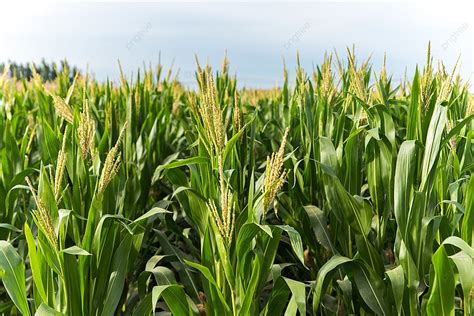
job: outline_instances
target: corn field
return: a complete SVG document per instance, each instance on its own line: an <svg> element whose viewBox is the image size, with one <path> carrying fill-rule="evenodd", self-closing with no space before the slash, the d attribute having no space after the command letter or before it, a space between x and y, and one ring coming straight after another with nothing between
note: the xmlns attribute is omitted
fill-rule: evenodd
<svg viewBox="0 0 474 316"><path fill-rule="evenodd" d="M176 73L159 65L127 78L121 71L120 82L98 82L87 74L72 77L65 67L53 81L44 82L36 72L31 80L8 75L8 68L0 78L0 315L353 315L474 315L474 102L467 83L462 81L456 68L447 70L442 63L434 64L432 55L409 76L396 83L384 67L375 71L370 60L357 61L352 49L342 58L330 53L310 74L297 63L295 79L284 69L284 84L279 88L264 90L237 88L237 78L230 73L227 57L218 71L196 62L197 90L182 86Z"/></svg>

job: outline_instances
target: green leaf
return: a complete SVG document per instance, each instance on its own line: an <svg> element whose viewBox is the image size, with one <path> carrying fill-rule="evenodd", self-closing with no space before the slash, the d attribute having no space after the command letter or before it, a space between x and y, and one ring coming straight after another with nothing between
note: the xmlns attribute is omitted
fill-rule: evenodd
<svg viewBox="0 0 474 316"><path fill-rule="evenodd" d="M300 234L292 227L288 225L278 225L274 226L277 227L281 229L287 233L290 239L290 243L295 254L302 264L305 265L304 260L303 246Z"/></svg>
<svg viewBox="0 0 474 316"><path fill-rule="evenodd" d="M124 285L128 262L127 258L128 258L130 252L132 240L132 235L126 235L115 252L112 263L111 273L108 286L107 291L106 297L104 303L102 313L103 316L109 315L113 315L117 308L122 292Z"/></svg>
<svg viewBox="0 0 474 316"><path fill-rule="evenodd" d="M412 189L415 178L415 170L417 162L416 153L416 142L410 140L402 143L398 154L395 172L394 185L394 213L398 226L398 227L402 234L402 238L406 239L406 237L409 225L408 219L410 207Z"/></svg>
<svg viewBox="0 0 474 316"><path fill-rule="evenodd" d="M443 139L441 145L442 146L446 145L453 137L457 136L462 129L463 128L474 119L474 114L471 114L471 115L465 118L449 131L445 137Z"/></svg>
<svg viewBox="0 0 474 316"><path fill-rule="evenodd" d="M365 262L360 264L352 265L353 275L354 280L358 290L365 303L378 315L385 315L390 314L388 310L385 295L385 288L383 282L373 270L370 270L366 267Z"/></svg>
<svg viewBox="0 0 474 316"><path fill-rule="evenodd" d="M305 210L310 220L311 226L315 234L316 238L323 247L330 251L334 255L338 254L338 252L333 245L327 229L327 220L324 214L324 212L315 206L309 205L304 207Z"/></svg>
<svg viewBox="0 0 474 316"><path fill-rule="evenodd" d="M249 251L251 242L259 232L265 233L270 237L272 237L272 233L270 227L266 225L262 225L255 223L245 223L239 231L236 244L236 249L238 258L243 258L245 253Z"/></svg>
<svg viewBox="0 0 474 316"><path fill-rule="evenodd" d="M458 248L474 259L474 249L468 245L465 241L460 238L456 236L450 236L444 240L442 244L445 245L450 245L454 246Z"/></svg>
<svg viewBox="0 0 474 316"><path fill-rule="evenodd" d="M403 267L400 265L393 269L389 270L385 272L390 282L391 286L397 314L400 315L402 307L404 291L405 284Z"/></svg>
<svg viewBox="0 0 474 316"><path fill-rule="evenodd" d="M197 263L192 262L187 260L184 260L186 264L198 270L209 282L215 289L218 295L220 302L225 308L227 312L231 311L217 283L208 268Z"/></svg>
<svg viewBox="0 0 474 316"><path fill-rule="evenodd" d="M335 255L328 261L322 266L318 273L313 291L313 314L317 315L318 310L321 298L323 294L323 289L327 291L327 284L329 280L327 279L331 273L333 273L344 265L352 262L352 259L338 255Z"/></svg>
<svg viewBox="0 0 474 316"><path fill-rule="evenodd" d="M19 311L24 315L30 315L30 312L27 300L25 284L25 267L21 258L13 247L9 242L0 239L0 275L5 289Z"/></svg>
<svg viewBox="0 0 474 316"><path fill-rule="evenodd" d="M247 315L252 314L252 307L256 301L256 291L260 275L262 260L263 258L257 254L254 258L252 265L252 270L249 278L247 283L249 283L245 289L241 307L240 312L243 315Z"/></svg>
<svg viewBox="0 0 474 316"><path fill-rule="evenodd" d="M155 306L157 300L162 295L168 307L173 315L180 315L193 314L192 309L193 311L193 303L189 300L182 287L182 286L177 284L172 271L165 267L159 266L152 270L158 287L154 287L152 294L152 306Z"/></svg>
<svg viewBox="0 0 474 316"><path fill-rule="evenodd" d="M471 176L468 185L467 183L465 202L465 211L462 222L461 231L461 235L464 241L465 241L469 244L474 247L474 176Z"/></svg>
<svg viewBox="0 0 474 316"><path fill-rule="evenodd" d="M162 295L166 298L166 302L172 313L172 315L185 315L189 312L189 308L187 306L187 300L183 299L182 295L179 294L182 290L181 286L174 284L169 284L165 285L154 286L152 290L152 312L153 312L159 299Z"/></svg>
<svg viewBox="0 0 474 316"><path fill-rule="evenodd" d="M67 315L60 312L59 312L54 309L43 303L38 307L38 308L36 311L35 316L64 316Z"/></svg>
<svg viewBox="0 0 474 316"><path fill-rule="evenodd" d="M336 174L335 168L337 164L336 159L336 155L334 147L330 140L323 137L320 141L321 149L321 167L326 166L326 168L322 168L324 173L323 179L324 183L324 189L331 210L340 222L349 224L356 232L364 236L365 242L368 242L365 236L369 233L372 217L372 212L366 203L354 197L344 188Z"/></svg>
<svg viewBox="0 0 474 316"><path fill-rule="evenodd" d="M473 269L474 263L474 259L463 252L459 252L449 257L451 258L456 267L461 285L463 292L463 296L464 300L463 304L465 309L464 311L466 315L472 315L472 310L471 306L472 304L472 299L471 290L474 285L474 273Z"/></svg>
<svg viewBox="0 0 474 316"><path fill-rule="evenodd" d="M16 227L10 224L4 223L0 223L0 229L6 229L17 233L21 233L22 231Z"/></svg>
<svg viewBox="0 0 474 316"><path fill-rule="evenodd" d="M292 294L292 299L294 299L298 309L300 313L300 315L306 315L306 296L305 289L306 287L304 283L287 278L283 278L286 283Z"/></svg>
<svg viewBox="0 0 474 316"><path fill-rule="evenodd" d="M422 190L426 189L430 174L438 158L441 142L442 135L445 127L447 116L447 110L445 106L438 104L435 108L429 126L426 138L424 155L423 155L421 184L420 187Z"/></svg>
<svg viewBox="0 0 474 316"><path fill-rule="evenodd" d="M160 214L173 213L169 211L162 208L157 207L153 207L153 208L138 218L133 221L133 223L137 223L155 215Z"/></svg>
<svg viewBox="0 0 474 316"><path fill-rule="evenodd" d="M61 252L71 255L85 256L89 256L93 255L91 254L85 250L77 246L74 246L61 250Z"/></svg>
<svg viewBox="0 0 474 316"><path fill-rule="evenodd" d="M152 180L152 184L161 178L161 173L165 170L167 170L177 168L184 166L188 166L194 164L202 164L209 163L209 159L206 157L189 157L191 158L182 159L162 165L158 166L155 170Z"/></svg>
<svg viewBox="0 0 474 316"><path fill-rule="evenodd" d="M376 313L381 315L385 315L389 314L384 296L385 292L385 288L383 282L373 270L368 268L365 262L344 257L337 255L335 255L321 267L318 274L313 292L313 313L316 314L323 294L323 289L327 288L328 278L330 274L334 273L338 269L342 268L351 273L360 295L366 304Z"/></svg>
<svg viewBox="0 0 474 316"><path fill-rule="evenodd" d="M433 256L432 261L434 269L434 278L426 308L427 314L430 315L454 315L454 292L455 288L454 273L450 263L444 246L440 246Z"/></svg>
<svg viewBox="0 0 474 316"><path fill-rule="evenodd" d="M287 305L288 299L290 292L289 288L287 284L283 279L284 278L279 277L273 284L273 288L270 294L269 300L261 314L263 316L281 315L285 306Z"/></svg>
<svg viewBox="0 0 474 316"><path fill-rule="evenodd" d="M44 287L41 271L40 256L37 252L35 241L30 228L26 222L24 228L25 233L25 237L27 242L28 248L28 254L30 262L30 265L34 282L40 296L43 302L48 302L47 296Z"/></svg>

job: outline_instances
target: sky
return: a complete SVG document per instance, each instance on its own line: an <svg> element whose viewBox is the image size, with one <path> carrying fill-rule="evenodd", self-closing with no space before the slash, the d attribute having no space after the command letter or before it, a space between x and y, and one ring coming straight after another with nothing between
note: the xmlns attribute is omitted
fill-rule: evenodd
<svg viewBox="0 0 474 316"><path fill-rule="evenodd" d="M336 51L340 57L346 56L346 48L355 46L356 55L361 60L370 57L375 69L379 69L387 53L387 67L395 80L402 78L406 69L412 75L416 65L424 65L428 42L431 41L434 58L442 60L450 68L461 55L462 69L461 74L464 79L474 78L474 14L474 6L469 2L363 1L345 1L289 2L256 1L252 2L213 1L169 2L81 2L77 1L57 2L30 2L2 1L2 17L0 21L0 62L11 60L18 62L39 61L43 58L49 61L67 60L81 69L88 67L98 80L117 79L119 72L117 59L121 62L126 74L130 75L145 64L156 65L160 57L163 67L181 71L179 77L185 84L194 85L195 55L204 63L208 61L213 67L219 67L226 49L230 63L231 73L236 73L240 86L267 88L282 84L283 59L289 70L295 69L297 51L304 67L309 72L323 60L325 52Z"/></svg>

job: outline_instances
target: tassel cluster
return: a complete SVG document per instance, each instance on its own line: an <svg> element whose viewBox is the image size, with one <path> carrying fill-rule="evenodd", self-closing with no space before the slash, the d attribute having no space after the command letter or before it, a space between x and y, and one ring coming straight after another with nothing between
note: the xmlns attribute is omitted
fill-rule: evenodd
<svg viewBox="0 0 474 316"><path fill-rule="evenodd" d="M198 64L198 75L201 88L200 103L197 109L205 131L207 140L210 144L211 148L207 148L212 152L213 150L215 154L220 154L224 149L225 143L226 141L225 126L223 119L223 113L217 101L217 94L215 84L212 76L208 67L204 72Z"/></svg>
<svg viewBox="0 0 474 316"><path fill-rule="evenodd" d="M286 128L279 150L275 153L272 153L272 155L267 157L264 183L263 187L264 201L264 216L280 190L285 180L287 175L287 171L283 169L283 159L287 136L290 129Z"/></svg>
<svg viewBox="0 0 474 316"><path fill-rule="evenodd" d="M235 217L234 206L232 202L232 195L229 190L226 186L224 178L223 168L223 164L221 156L219 154L218 162L220 190L220 202L221 212L219 212L217 207L213 200L207 203L212 218L217 227L220 234L224 239L227 245L231 245L234 227Z"/></svg>
<svg viewBox="0 0 474 316"><path fill-rule="evenodd" d="M32 194L34 199L37 206L37 210L32 211L33 216L36 222L39 227L56 250L58 249L58 245L57 236L54 229L53 223L51 217L49 213L46 209L45 203L37 196L31 182L27 176L25 179Z"/></svg>
<svg viewBox="0 0 474 316"><path fill-rule="evenodd" d="M59 152L58 156L56 169L54 181L54 194L56 202L59 202L61 193L61 185L64 173L66 162L67 157L66 148L66 141L67 129L66 129L63 136L62 145L61 149Z"/></svg>
<svg viewBox="0 0 474 316"><path fill-rule="evenodd" d="M95 123L90 114L89 104L87 99L84 104L83 110L80 115L80 119L78 128L77 132L78 132L79 143L82 157L85 161L87 159L88 155L93 153L94 147Z"/></svg>
<svg viewBox="0 0 474 316"><path fill-rule="evenodd" d="M123 136L123 134L127 126L127 121L121 130L118 138L115 145L111 148L107 155L101 175L99 181L99 188L98 186L99 193L103 193L108 185L112 179L117 173L119 169L121 161L121 156L120 158L121 153L119 151L119 145Z"/></svg>
<svg viewBox="0 0 474 316"><path fill-rule="evenodd" d="M53 103L57 114L59 116L68 122L72 124L74 119L73 111L71 107L60 97L56 95L50 93L50 95L53 99Z"/></svg>

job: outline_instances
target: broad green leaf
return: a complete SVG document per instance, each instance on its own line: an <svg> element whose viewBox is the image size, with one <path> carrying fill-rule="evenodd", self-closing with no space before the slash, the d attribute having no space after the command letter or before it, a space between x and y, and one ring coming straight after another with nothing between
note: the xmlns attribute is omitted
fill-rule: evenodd
<svg viewBox="0 0 474 316"><path fill-rule="evenodd" d="M30 312L27 299L25 284L25 267L21 258L13 247L9 242L0 239L0 275L4 287L10 297L20 312L24 315L30 315Z"/></svg>
<svg viewBox="0 0 474 316"><path fill-rule="evenodd" d="M434 278L426 308L427 315L454 315L454 294L455 284L454 273L443 245L433 255L432 259L434 270Z"/></svg>
<svg viewBox="0 0 474 316"><path fill-rule="evenodd" d="M327 229L327 220L324 214L324 212L315 206L309 205L304 207L305 210L309 218L311 223L311 227L313 230L317 239L321 244L324 247L328 250L334 255L338 254L338 251L334 247L331 238Z"/></svg>
<svg viewBox="0 0 474 316"><path fill-rule="evenodd" d="M360 295L361 295L367 305L378 315L387 315L391 312L388 311L387 302L385 298L385 289L383 281L379 277L373 270L366 269L365 263L352 265L353 275L354 280Z"/></svg>
<svg viewBox="0 0 474 316"><path fill-rule="evenodd" d="M463 294L465 313L467 315L471 315L472 311L472 300L471 290L474 285L474 272L472 268L474 265L474 259L463 252L459 252L449 257L456 267L458 274L458 278L461 284Z"/></svg>
<svg viewBox="0 0 474 316"><path fill-rule="evenodd" d="M327 285L329 281L327 278L331 275L330 274L335 272L335 270L342 268L342 266L348 263L352 262L352 259L338 255L335 255L328 261L324 264L318 272L317 278L315 284L313 291L313 314L317 314L321 298L323 294L323 290L327 291Z"/></svg>
<svg viewBox="0 0 474 316"><path fill-rule="evenodd" d="M445 245L451 245L457 247L472 258L474 259L474 248L470 247L465 241L460 238L456 236L450 236L444 240L442 244Z"/></svg>
<svg viewBox="0 0 474 316"><path fill-rule="evenodd" d="M270 237L272 237L272 233L270 227L266 225L262 225L255 223L245 223L240 229L237 238L236 247L237 255L240 259L245 255L243 254L247 252L251 249L250 244L251 242L259 232L265 233Z"/></svg>
<svg viewBox="0 0 474 316"><path fill-rule="evenodd" d="M428 178L435 164L438 159L439 152L441 144L442 136L445 126L447 118L447 111L446 107L440 104L437 104L432 115L427 134L425 144L425 149L423 157L422 167L421 172L422 172L421 183L420 187L422 190L426 189L427 183L429 180Z"/></svg>
<svg viewBox="0 0 474 316"><path fill-rule="evenodd" d="M125 278L127 270L128 260L123 260L128 258L129 253L131 248L132 236L126 235L120 244L120 245L116 251L112 263L112 273L110 276L109 283L107 288L107 292L103 306L102 315L110 315L114 314L117 308L122 292L124 286Z"/></svg>
<svg viewBox="0 0 474 316"><path fill-rule="evenodd" d="M152 311L154 310L158 301L161 296L166 296L166 301L169 308L173 315L184 315L188 313L189 309L187 306L187 301L182 299L184 298L180 294L182 290L180 286L176 284L168 284L166 285L162 285L154 286L152 290Z"/></svg>
<svg viewBox="0 0 474 316"><path fill-rule="evenodd" d="M403 298L404 294L405 283L403 267L400 265L393 269L389 270L385 272L388 278L390 283L395 304L397 314L399 315L401 314Z"/></svg>
<svg viewBox="0 0 474 316"><path fill-rule="evenodd" d="M395 172L394 183L394 213L398 226L403 238L406 239L407 230L409 226L409 224L407 220L409 215L410 205L412 189L415 178L415 170L417 162L416 153L416 145L415 141L404 141L401 146L398 154Z"/></svg>
<svg viewBox="0 0 474 316"><path fill-rule="evenodd" d="M306 315L306 296L305 289L306 287L304 283L287 278L283 278L285 281L292 294L292 299L294 299L298 309L300 313L300 315Z"/></svg>
<svg viewBox="0 0 474 316"><path fill-rule="evenodd" d="M27 242L28 248L28 258L29 256L31 270L34 282L40 296L43 302L47 302L48 301L44 286L41 271L40 256L41 255L37 253L36 244L30 228L26 222L24 228L25 233L25 237Z"/></svg>
<svg viewBox="0 0 474 316"><path fill-rule="evenodd" d="M304 261L303 246L300 234L292 227L288 225L277 225L276 227L280 228L281 229L287 233L290 239L290 243L294 252L299 260L303 265L305 265Z"/></svg>
<svg viewBox="0 0 474 316"><path fill-rule="evenodd" d="M288 303L288 299L290 294L290 290L286 282L282 278L278 278L273 284L273 288L270 294L271 295L268 302L265 307L261 314L262 316L281 315L285 307Z"/></svg>

